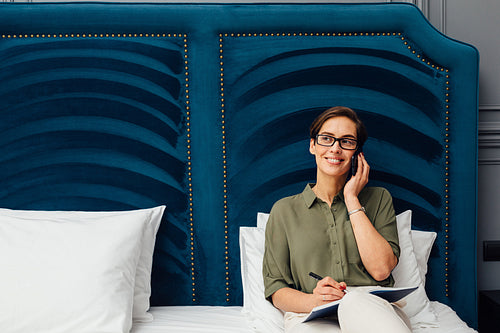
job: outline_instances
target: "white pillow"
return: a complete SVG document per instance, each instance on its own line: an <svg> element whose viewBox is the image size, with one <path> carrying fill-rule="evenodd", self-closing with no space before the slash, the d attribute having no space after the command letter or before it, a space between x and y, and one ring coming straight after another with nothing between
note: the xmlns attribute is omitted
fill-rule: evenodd
<svg viewBox="0 0 500 333"><path fill-rule="evenodd" d="M241 270L243 290L243 308L242 312L246 315L250 324L254 331L270 333L275 332L279 333L284 332L283 314L268 301L264 298L264 285L262 271L262 264L264 252L265 236L265 230L261 228L249 227L240 227L239 241L240 241Z"/></svg>
<svg viewBox="0 0 500 333"><path fill-rule="evenodd" d="M69 222L76 222L91 223L103 217L119 220L123 218L131 218L135 216L145 222L145 228L141 242L140 256L135 275L134 284L133 320L137 322L143 322L152 321L153 317L148 311L150 307L149 299L151 292L151 275L153 255L156 237L157 232L166 206L159 206L154 208L130 211L94 212L66 211L38 211L20 210L0 209L0 221L3 216L14 217L36 221L57 220L63 220Z"/></svg>
<svg viewBox="0 0 500 333"><path fill-rule="evenodd" d="M416 257L414 253L411 235L411 209L396 216L398 231L400 250L400 256L398 264L392 273L395 281L394 287L409 287L418 286L417 290L405 298L406 304L402 309L408 316L413 328L420 327L433 327L438 326L437 317L433 310L425 291L425 280L421 278L421 273L420 273Z"/></svg>
<svg viewBox="0 0 500 333"><path fill-rule="evenodd" d="M435 240L437 236L436 232L423 231L415 230L411 230L411 235L414 253L416 258L419 269L420 274L422 279L425 285L427 269L428 271L428 260Z"/></svg>
<svg viewBox="0 0 500 333"><path fill-rule="evenodd" d="M265 230L269 216L269 213L266 213L258 212L257 217L257 228L263 229Z"/></svg>

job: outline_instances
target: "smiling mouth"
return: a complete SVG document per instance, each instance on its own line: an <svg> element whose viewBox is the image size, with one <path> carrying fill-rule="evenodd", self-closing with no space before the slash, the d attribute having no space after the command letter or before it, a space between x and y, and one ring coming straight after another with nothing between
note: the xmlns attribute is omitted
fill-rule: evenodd
<svg viewBox="0 0 500 333"><path fill-rule="evenodd" d="M339 163L343 161L343 159L327 158L326 158L328 162L333 163Z"/></svg>

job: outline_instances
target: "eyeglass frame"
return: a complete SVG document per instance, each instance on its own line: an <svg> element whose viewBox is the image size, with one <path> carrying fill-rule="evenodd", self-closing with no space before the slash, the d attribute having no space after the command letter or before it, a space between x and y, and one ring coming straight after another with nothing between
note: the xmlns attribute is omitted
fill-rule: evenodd
<svg viewBox="0 0 500 333"><path fill-rule="evenodd" d="M337 142L339 142L340 149L341 148L345 150L354 150L358 149L358 140L350 138L343 137L339 138L326 134L318 134L317 133L315 142L319 145L325 147L331 147ZM334 140L332 144L330 145L319 144L318 139L319 136L323 136L331 138ZM344 139L352 141L354 141L356 144L355 148L344 148L342 145L341 140L345 140Z"/></svg>

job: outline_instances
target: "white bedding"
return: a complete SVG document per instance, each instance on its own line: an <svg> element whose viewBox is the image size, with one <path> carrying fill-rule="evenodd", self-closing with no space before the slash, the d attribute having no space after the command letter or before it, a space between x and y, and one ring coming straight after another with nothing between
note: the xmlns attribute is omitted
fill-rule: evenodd
<svg viewBox="0 0 500 333"><path fill-rule="evenodd" d="M255 332L249 327L249 323L242 311L242 307L234 306L229 307L215 306L170 306L166 307L152 307L151 312L155 320L148 323L135 323L130 333L161 333L170 332L199 333L203 332L210 333L221 333L225 332L238 333L248 333ZM414 333L474 333L476 331L468 327L456 314L451 308L441 303L435 302L430 302L439 319L440 328L419 328L414 330Z"/></svg>
<svg viewBox="0 0 500 333"><path fill-rule="evenodd" d="M438 328L418 328L413 330L413 333L478 333L475 330L467 326L467 324L460 319L456 313L448 306L438 302L432 301L431 305L438 318L439 326Z"/></svg>
<svg viewBox="0 0 500 333"><path fill-rule="evenodd" d="M199 333L203 332L208 333L252 333L246 318L241 311L243 307L235 306L167 306L165 307L152 307L150 311L154 318L153 322L145 323L135 323L132 328L131 333L161 333L170 332Z"/></svg>

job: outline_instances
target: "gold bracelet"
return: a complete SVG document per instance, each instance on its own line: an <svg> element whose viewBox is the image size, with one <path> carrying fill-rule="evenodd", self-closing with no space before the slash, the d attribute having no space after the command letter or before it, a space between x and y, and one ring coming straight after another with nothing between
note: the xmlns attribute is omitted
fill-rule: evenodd
<svg viewBox="0 0 500 333"><path fill-rule="evenodd" d="M356 213L360 211L364 211L362 212L366 213L366 211L364 207L361 207L361 208L353 210L349 212L348 213L349 216L351 216L351 215Z"/></svg>

